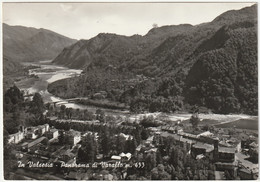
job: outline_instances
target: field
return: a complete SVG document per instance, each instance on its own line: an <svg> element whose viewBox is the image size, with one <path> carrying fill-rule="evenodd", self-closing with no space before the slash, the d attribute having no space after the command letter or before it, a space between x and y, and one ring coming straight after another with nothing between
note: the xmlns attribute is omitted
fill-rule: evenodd
<svg viewBox="0 0 260 182"><path fill-rule="evenodd" d="M226 123L215 125L216 127L221 128L232 128L234 127L240 129L259 130L258 129L258 118L253 118L255 119L241 119L234 121Z"/></svg>

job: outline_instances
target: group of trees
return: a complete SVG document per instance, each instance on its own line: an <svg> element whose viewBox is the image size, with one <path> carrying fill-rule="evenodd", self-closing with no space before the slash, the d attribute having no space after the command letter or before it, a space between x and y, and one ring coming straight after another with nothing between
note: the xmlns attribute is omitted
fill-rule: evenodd
<svg viewBox="0 0 260 182"><path fill-rule="evenodd" d="M98 140L96 139L94 134L88 134L82 141L82 146L78 151L78 162L83 163L92 163L97 160L96 159L96 155L98 154L102 154L104 159L109 159L113 155L117 155L123 152L129 152L133 154L135 151L136 146L137 148L137 143L135 137L131 138L133 139L126 140L125 137L118 135L120 134L112 135L111 135L109 131L106 128L103 132L99 133L99 134Z"/></svg>
<svg viewBox="0 0 260 182"><path fill-rule="evenodd" d="M3 105L4 111L3 109L4 121L4 129L10 134L14 133L18 131L19 125L29 126L33 125L37 125L38 123L42 122L43 118L43 112L45 108L43 101L40 94L39 93L35 93L31 102L24 99L23 93L15 86L12 87L11 87L5 92L3 101Z"/></svg>
<svg viewBox="0 0 260 182"><path fill-rule="evenodd" d="M220 29L216 34L218 37L218 41L222 41L222 45L218 47L216 36L203 43L206 44L212 44L211 49L204 52L197 58L197 60L187 76L184 96L187 102L193 105L195 104L207 107L213 110L213 112L226 114L229 113L236 113L241 112L249 114L257 114L257 110L256 107L258 102L257 91L257 45L255 27L241 28L235 29L231 26ZM228 35L228 41L226 38Z"/></svg>

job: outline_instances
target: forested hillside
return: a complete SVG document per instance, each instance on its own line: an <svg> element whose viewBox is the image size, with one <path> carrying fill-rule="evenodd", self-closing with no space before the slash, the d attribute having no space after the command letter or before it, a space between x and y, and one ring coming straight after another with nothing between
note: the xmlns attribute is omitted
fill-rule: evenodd
<svg viewBox="0 0 260 182"><path fill-rule="evenodd" d="M107 91L106 99L122 102L128 104L133 112L156 111L173 112L179 110L186 110L196 106L205 107L216 113L238 113L257 114L257 5L237 10L233 10L222 14L210 22L194 26L186 24L160 27L151 29L145 36L136 35L129 37L112 34L101 34L89 40L82 40L63 50L59 56L53 62L75 68L84 68L84 73L81 77L56 82L49 86L49 91L62 97L92 96L101 91Z"/></svg>

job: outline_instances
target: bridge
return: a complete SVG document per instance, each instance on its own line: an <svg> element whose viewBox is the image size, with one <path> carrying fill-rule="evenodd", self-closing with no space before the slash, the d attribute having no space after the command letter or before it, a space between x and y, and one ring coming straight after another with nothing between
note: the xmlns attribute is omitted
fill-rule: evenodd
<svg viewBox="0 0 260 182"><path fill-rule="evenodd" d="M76 101L82 100L86 100L89 98L85 97L79 97L75 98L65 99L57 101L51 101L46 103L48 103L56 105L57 104L64 104L62 103L66 104L67 102L70 103L74 103Z"/></svg>

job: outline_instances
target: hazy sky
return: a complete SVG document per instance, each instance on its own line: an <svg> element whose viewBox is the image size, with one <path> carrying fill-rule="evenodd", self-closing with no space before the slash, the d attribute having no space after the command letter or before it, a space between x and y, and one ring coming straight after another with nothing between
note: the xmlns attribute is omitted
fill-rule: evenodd
<svg viewBox="0 0 260 182"><path fill-rule="evenodd" d="M211 21L216 17L227 10L236 9L240 9L244 7L254 5L251 3L246 3L3 3L3 22L12 25L20 25L32 27L48 29L69 37L77 39L88 39L102 32L114 33L124 35L129 35L137 34L144 35L151 29L153 24L156 23L160 26L167 25L176 25L186 23L194 25Z"/></svg>

